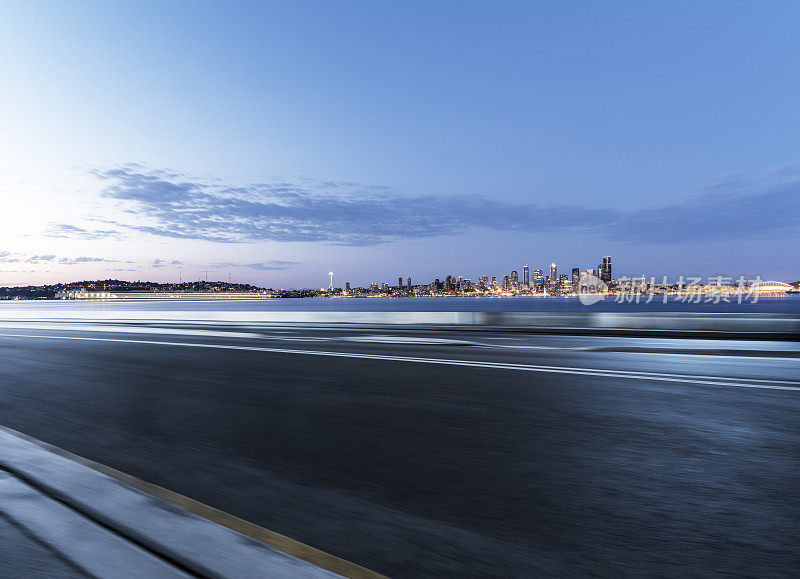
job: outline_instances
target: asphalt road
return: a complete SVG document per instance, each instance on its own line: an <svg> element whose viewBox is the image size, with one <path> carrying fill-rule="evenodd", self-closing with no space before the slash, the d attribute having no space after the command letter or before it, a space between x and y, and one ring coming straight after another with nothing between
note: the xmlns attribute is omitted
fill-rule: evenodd
<svg viewBox="0 0 800 579"><path fill-rule="evenodd" d="M588 575L791 575L800 567L796 538L800 520L800 345L796 343L526 335L468 329L457 331L321 328L106 327L19 323L0 326L0 424L185 495L374 570L392 576L453 575L475 576Z"/></svg>

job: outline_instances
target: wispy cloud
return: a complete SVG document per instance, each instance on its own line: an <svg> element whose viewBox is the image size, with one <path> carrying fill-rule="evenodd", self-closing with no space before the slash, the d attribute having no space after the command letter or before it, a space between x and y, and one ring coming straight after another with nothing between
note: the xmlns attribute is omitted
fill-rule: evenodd
<svg viewBox="0 0 800 579"><path fill-rule="evenodd" d="M771 233L797 236L800 232L800 180L795 179L779 183L735 181L717 185L704 194L689 198L680 203L622 212L614 223L616 230L610 237L617 237L638 242L677 242L685 240L719 240L760 237Z"/></svg>
<svg viewBox="0 0 800 579"><path fill-rule="evenodd" d="M96 263L101 262L116 263L116 260L111 260L103 258L95 257L77 257L75 258L60 258L57 263L61 264L72 265L88 263Z"/></svg>
<svg viewBox="0 0 800 579"><path fill-rule="evenodd" d="M573 206L509 203L475 195L442 196L438 195L402 196L384 187L360 187L352 183L321 182L281 183L228 186L215 181L199 181L176 173L133 165L95 173L107 183L102 196L132 204L129 210L139 218L116 226L163 237L193 239L224 243L264 241L317 242L351 245L372 245L406 239L416 239L461 234L476 230L582 233L639 243L692 241L759 236L771 231L798 236L800 226L796 217L800 212L800 179L796 173L778 172L759 181L730 179L693 196L654 207L625 210ZM275 269L281 266L262 261L261 269Z"/></svg>
<svg viewBox="0 0 800 579"><path fill-rule="evenodd" d="M81 264L105 262L110 263L116 263L116 261L98 257L89 257L85 256L75 257L59 257L53 254L33 255L14 253L5 251L0 253L0 263L17 263L40 264L75 265Z"/></svg>
<svg viewBox="0 0 800 579"><path fill-rule="evenodd" d="M56 255L35 255L28 257L25 261L28 263L53 262L56 258Z"/></svg>
<svg viewBox="0 0 800 579"><path fill-rule="evenodd" d="M273 271L290 269L300 263L298 262L274 260L267 261L247 264L243 266L252 269L262 271Z"/></svg>
<svg viewBox="0 0 800 579"><path fill-rule="evenodd" d="M228 267L243 268L260 271L281 271L290 269L297 265L301 262L276 260L268 260L254 263L241 263L225 262L213 264L213 267L219 268L222 267Z"/></svg>
<svg viewBox="0 0 800 579"><path fill-rule="evenodd" d="M44 234L45 237L79 239L92 240L109 238L118 236L117 230L88 230L84 228L73 225L61 223L51 223Z"/></svg>

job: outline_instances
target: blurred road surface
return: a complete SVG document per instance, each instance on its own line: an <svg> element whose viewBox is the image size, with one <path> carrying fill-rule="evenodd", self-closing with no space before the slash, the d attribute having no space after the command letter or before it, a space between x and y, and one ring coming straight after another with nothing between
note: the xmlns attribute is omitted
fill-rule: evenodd
<svg viewBox="0 0 800 579"><path fill-rule="evenodd" d="M588 574L685 575L790 575L800 563L796 541L800 520L800 353L799 343L532 335L495 331L380 328L149 326L8 323L0 327L0 424L193 498L376 571L397 577L443 574L512 576Z"/></svg>

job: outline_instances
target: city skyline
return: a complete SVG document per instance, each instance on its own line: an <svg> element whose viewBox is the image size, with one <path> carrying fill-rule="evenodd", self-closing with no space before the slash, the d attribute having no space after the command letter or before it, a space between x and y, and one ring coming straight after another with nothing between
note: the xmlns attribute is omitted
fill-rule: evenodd
<svg viewBox="0 0 800 579"><path fill-rule="evenodd" d="M743 279L774 280L757 272L750 272L734 274L718 271L712 274L655 274L649 271L631 273L623 268L621 272L614 267L612 272L612 256L603 256L598 263L592 267L589 260L578 266L568 264L561 272L556 260L549 265L531 266L526 262L520 269L523 275L512 265L505 269L495 265L478 272L466 272L463 268L451 267L427 276L406 271L399 276L397 285L391 283L397 272L386 275L369 275L345 279L333 270L325 272L325 283L318 285L310 282L293 286L265 283L232 274L232 264L186 264L182 262L160 263L157 268L166 270L166 274L147 277L132 275L113 275L97 277L58 277L38 283L4 283L0 278L0 287L49 286L108 280L118 280L132 283L147 282L176 285L209 282L216 284L231 284L285 290L321 290L344 289L346 285L355 288L368 288L372 286L402 287L411 286L412 277L417 285L426 285L449 278L457 279L463 278L477 286L481 279L498 280L498 287L505 288L505 281L519 289L530 288L562 278L573 280L583 272L588 272L607 284L617 279L644 279L660 281L674 278L710 280L721 278L732 280ZM793 283L800 281L800 273L775 281ZM56 261L54 256L37 256L38 261ZM94 263L90 258L78 258L75 263ZM119 271L129 272L134 270L110 270L115 273Z"/></svg>
<svg viewBox="0 0 800 579"><path fill-rule="evenodd" d="M209 275L273 287L322 287L331 268L343 280L393 279L400 270L422 279L453 270L476 272L520 268L527 262L589 263L597 251L622 256L621 275L755 275L792 282L796 276L794 250L800 237L799 79L785 73L800 65L796 28L800 5L776 2L768 11L746 2L684 6L628 5L506 3L504 11L476 2L461 3L455 21L451 7L412 2L402 5L241 3L232 16L229 7L199 2L189 9L152 2L130 4L33 2L4 5L1 45L5 91L0 95L1 157L0 286L112 277L172 281L181 267L187 280Z"/></svg>
<svg viewBox="0 0 800 579"><path fill-rule="evenodd" d="M125 279L109 277L104 279L64 280L43 284L0 285L0 288L29 287L34 289L33 295L37 295L35 288L63 288L52 291L65 291L68 285L72 291L106 291L106 282L131 284L143 291L155 290L158 285L173 288L169 291L204 291L204 287L213 291L249 291L264 289L283 292L308 292L324 294L357 295L368 293L392 293L406 295L430 295L439 293L482 292L513 295L524 294L575 295L579 289L593 293L604 288L623 291L640 290L647 287L684 286L747 286L752 283L799 287L800 278L789 283L779 280L770 280L759 275L678 276L674 278L643 273L637 275L615 274L612 256L603 256L596 267L570 266L564 269L570 273L560 273L555 260L547 267L531 267L526 263L522 268L522 279L515 268L504 274L480 273L476 275L448 273L426 279L404 274L398 276L396 285L384 278L372 277L369 282L334 279L335 271L328 271L327 286L282 287L233 281L229 267L227 280L210 276L205 265L195 279L183 278L183 267L177 266L178 278L164 281L144 279Z"/></svg>

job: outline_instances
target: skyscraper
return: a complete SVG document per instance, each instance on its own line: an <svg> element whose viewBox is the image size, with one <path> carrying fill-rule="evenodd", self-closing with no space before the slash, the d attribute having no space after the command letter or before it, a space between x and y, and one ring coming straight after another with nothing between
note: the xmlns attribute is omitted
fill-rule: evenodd
<svg viewBox="0 0 800 579"><path fill-rule="evenodd" d="M612 265L610 256L604 256L603 259L602 264L600 267L600 279L607 284L611 285L612 277Z"/></svg>
<svg viewBox="0 0 800 579"><path fill-rule="evenodd" d="M529 289L530 287L530 274L529 267L526 263L523 268L523 283L524 289Z"/></svg>
<svg viewBox="0 0 800 579"><path fill-rule="evenodd" d="M550 267L550 271L549 280L551 286L554 286L557 282L558 278L557 273L557 267L555 263L556 262L552 262ZM554 288L552 287L551 288L551 293Z"/></svg>
<svg viewBox="0 0 800 579"><path fill-rule="evenodd" d="M534 269L532 273L532 281L534 285L534 289L537 291L543 291L544 287L544 278L543 271L539 269Z"/></svg>
<svg viewBox="0 0 800 579"><path fill-rule="evenodd" d="M408 292L412 292L413 291L411 278L410 275L407 279L407 290Z"/></svg>
<svg viewBox="0 0 800 579"><path fill-rule="evenodd" d="M580 277L580 268L574 267L576 268L572 268L572 291L576 293L579 289Z"/></svg>
<svg viewBox="0 0 800 579"><path fill-rule="evenodd" d="M403 289L403 280L402 276L399 276L398 279L398 287L397 285L398 291L402 291Z"/></svg>

